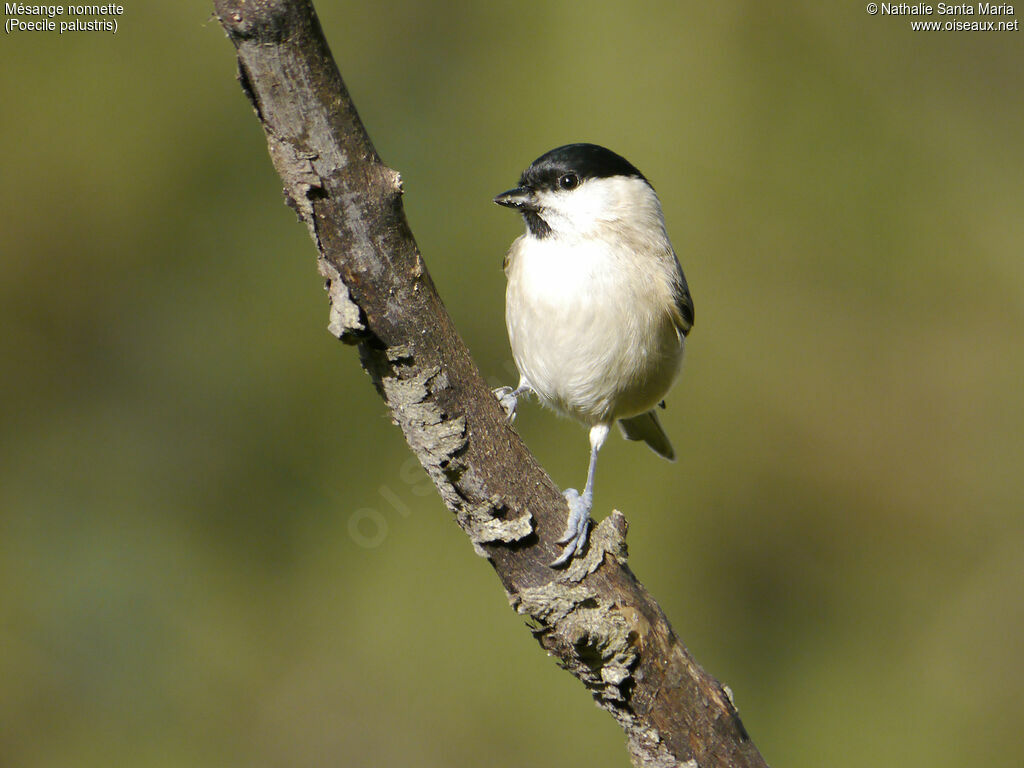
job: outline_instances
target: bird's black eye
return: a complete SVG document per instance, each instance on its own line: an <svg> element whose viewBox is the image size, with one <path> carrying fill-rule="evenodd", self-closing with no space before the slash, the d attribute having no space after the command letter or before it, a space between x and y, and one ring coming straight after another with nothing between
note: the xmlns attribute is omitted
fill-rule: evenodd
<svg viewBox="0 0 1024 768"><path fill-rule="evenodd" d="M572 190L578 186L580 182L579 177L574 173L568 173L561 176L558 181L559 188L565 190Z"/></svg>

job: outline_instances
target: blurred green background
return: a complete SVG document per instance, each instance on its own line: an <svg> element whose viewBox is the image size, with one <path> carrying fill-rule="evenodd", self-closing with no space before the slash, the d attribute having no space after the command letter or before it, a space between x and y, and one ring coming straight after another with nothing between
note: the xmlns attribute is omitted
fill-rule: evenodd
<svg viewBox="0 0 1024 768"><path fill-rule="evenodd" d="M631 521L631 563L704 667L731 686L748 729L772 766L1022 766L1024 619L1024 33L910 32L909 19L867 15L863 4L663 3L320 3L319 14L343 74L383 159L404 175L408 216L436 283L486 378L513 383L503 322L502 256L522 223L490 202L534 157L563 142L595 140L629 157L655 184L696 301L697 323L664 420L681 458L673 465L615 437L601 454L596 516L619 507ZM426 481L350 350L326 333L327 305L306 230L285 205L257 123L235 80L234 51L204 3L127 3L116 34L19 33L0 40L0 369L0 765L35 766L628 765L621 731L537 646ZM582 482L588 447L583 429L529 404L516 425L560 486Z"/></svg>

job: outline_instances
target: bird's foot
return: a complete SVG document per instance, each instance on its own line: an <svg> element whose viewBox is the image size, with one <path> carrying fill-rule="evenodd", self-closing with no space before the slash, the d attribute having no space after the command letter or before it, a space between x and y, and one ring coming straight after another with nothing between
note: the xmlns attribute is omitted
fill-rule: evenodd
<svg viewBox="0 0 1024 768"><path fill-rule="evenodd" d="M566 530L563 535L556 543L565 545L563 552L555 561L551 563L551 567L561 566L569 561L572 557L581 552L586 542L590 518L589 514L592 506L592 498L590 494L585 492L582 496L574 489L567 489L563 494L568 504L569 511Z"/></svg>
<svg viewBox="0 0 1024 768"><path fill-rule="evenodd" d="M493 392L506 414L506 420L510 423L514 422L518 400L518 391L509 386L503 386L494 389Z"/></svg>

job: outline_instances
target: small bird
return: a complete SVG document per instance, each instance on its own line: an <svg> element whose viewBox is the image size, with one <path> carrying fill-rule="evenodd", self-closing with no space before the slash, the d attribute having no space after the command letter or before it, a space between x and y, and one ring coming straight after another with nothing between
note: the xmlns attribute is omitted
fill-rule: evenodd
<svg viewBox="0 0 1024 768"><path fill-rule="evenodd" d="M568 518L566 531L558 543L566 546L551 566L566 564L586 543L597 455L615 421L628 440L644 440L657 454L674 461L674 450L653 409L660 404L679 373L684 353L684 341L694 322L694 307L684 275L666 232L662 208L653 187L638 169L618 154L595 144L579 143L558 147L537 158L522 174L518 187L497 195L493 202L520 212L527 228L513 243L503 263L507 279L506 321L511 349L521 380L516 388L502 387L494 391L512 421L520 395L535 393L542 403L589 426L590 458L584 490L567 489Z"/></svg>

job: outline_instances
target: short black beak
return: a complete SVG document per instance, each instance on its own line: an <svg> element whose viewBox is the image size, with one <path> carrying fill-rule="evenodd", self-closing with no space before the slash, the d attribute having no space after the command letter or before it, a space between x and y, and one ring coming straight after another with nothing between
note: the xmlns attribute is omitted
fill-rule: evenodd
<svg viewBox="0 0 1024 768"><path fill-rule="evenodd" d="M494 197L494 202L499 205L519 210L535 210L536 199L532 190L526 187L519 187L502 193Z"/></svg>

